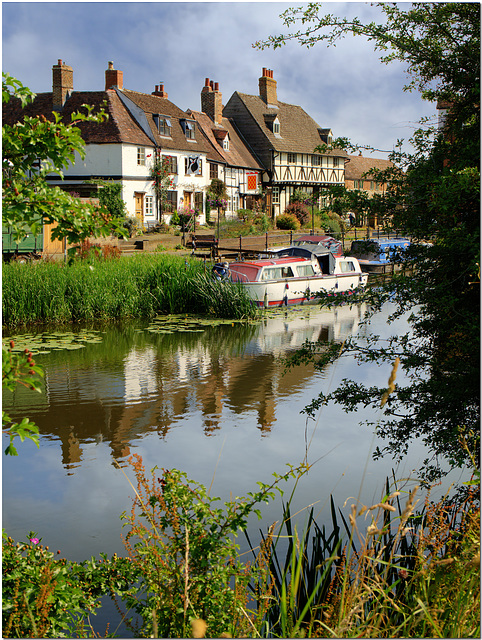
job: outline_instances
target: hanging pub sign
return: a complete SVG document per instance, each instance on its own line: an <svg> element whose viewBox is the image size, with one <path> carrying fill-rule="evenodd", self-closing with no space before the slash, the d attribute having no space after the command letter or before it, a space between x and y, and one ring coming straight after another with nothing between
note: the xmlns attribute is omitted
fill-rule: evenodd
<svg viewBox="0 0 482 640"><path fill-rule="evenodd" d="M250 191L255 191L257 188L257 175L259 175L255 172L248 172L247 175L247 190Z"/></svg>
<svg viewBox="0 0 482 640"><path fill-rule="evenodd" d="M197 156L189 156L188 158L188 162L187 173L190 175L197 175L201 174L201 160L199 155Z"/></svg>

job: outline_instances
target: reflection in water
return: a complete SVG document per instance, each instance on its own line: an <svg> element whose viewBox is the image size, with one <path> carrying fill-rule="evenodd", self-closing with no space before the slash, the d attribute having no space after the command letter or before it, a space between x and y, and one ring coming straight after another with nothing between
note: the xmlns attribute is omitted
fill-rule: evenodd
<svg viewBox="0 0 482 640"><path fill-rule="evenodd" d="M194 413L201 415L204 434L209 436L223 427L223 414L228 410L237 416L250 409L256 413L257 427L263 435L269 435L275 424L278 399L298 392L314 375L312 366L300 366L285 372L279 357L300 346L305 341L341 340L356 330L365 310L359 306L348 306L329 311L311 306L269 313L259 324L209 326L203 333L152 334L134 324L105 329L103 342L75 351L54 351L36 359L45 369L45 392L40 395L21 389L3 399L13 418L27 415L38 424L42 438L61 440L63 466L71 473L81 464L86 443L109 443L112 458L122 462L128 456L133 442L155 432L163 439L168 438L171 430L181 426L186 417Z"/></svg>

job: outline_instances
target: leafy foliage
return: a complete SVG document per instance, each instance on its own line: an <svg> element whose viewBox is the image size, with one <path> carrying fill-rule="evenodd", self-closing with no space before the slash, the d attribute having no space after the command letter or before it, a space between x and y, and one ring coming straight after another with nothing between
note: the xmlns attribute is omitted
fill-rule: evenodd
<svg viewBox="0 0 482 640"><path fill-rule="evenodd" d="M298 219L295 215L286 213L281 215L276 218L276 225L279 229L286 230L296 230L300 228L300 224Z"/></svg>
<svg viewBox="0 0 482 640"><path fill-rule="evenodd" d="M53 239L67 238L68 243L75 244L90 236L101 237L115 233L124 236L121 223L104 208L89 202L84 202L59 188L49 186L46 179L47 175L54 172L63 177L63 169L74 162L77 154L82 160L85 156L85 149L80 130L75 124L86 121L101 122L108 116L103 112L94 115L90 106L84 104L85 112L74 113L70 123L64 123L59 113L53 112L51 121L44 117L27 117L13 125L4 124L2 128L3 224L12 225L17 241L29 233L36 234L43 222L55 224L51 234ZM10 100L19 100L23 107L34 99L34 94L16 79L3 73L2 96L5 111Z"/></svg>
<svg viewBox="0 0 482 640"><path fill-rule="evenodd" d="M365 296L373 311L389 300L397 304L393 318L410 311L410 330L406 335L392 336L385 345L374 337L365 343L351 339L344 344L343 353L355 357L361 362L391 363L398 357L406 377L406 384L398 383L383 409L383 419L373 425L388 444L375 455L389 454L397 458L403 456L412 440L420 437L428 446L432 456L424 462L425 477L432 478L441 472L437 463L444 457L450 466L462 467L470 462L467 450L460 445L461 438L468 443L468 448L478 459L479 443L479 319L480 253L479 249L480 143L480 5L468 3L420 3L409 5L379 3L384 21L365 24L356 18L352 20L320 14L320 4L310 4L308 8L290 9L282 15L289 28L300 21L302 28L291 34L272 37L257 46L280 46L292 38L309 47L321 41L331 45L346 35L362 36L372 41L383 62L400 60L405 63L411 79L405 90L419 90L425 99L442 101L449 110L442 129L437 129L424 122L411 139L415 152L405 153L400 140L390 158L395 167L375 173L374 179L388 186L383 198L366 199L358 192L350 194L343 189L333 190L334 206L338 214L351 209L360 217L375 211L383 227L396 229L412 238L412 245L406 257L406 271L377 289L368 290ZM385 390L346 380L335 392L319 397L307 410L312 411L332 399L353 412L361 405L377 409ZM307 345L299 357L316 361L321 368L326 360L326 352L319 353L316 345ZM332 145L355 149L348 141L337 140Z"/></svg>
<svg viewBox="0 0 482 640"><path fill-rule="evenodd" d="M26 348L24 352L19 354L12 352L15 345L13 341L10 341L9 348L2 348L2 389L14 392L17 385L22 385L33 391L41 392L41 378L44 376L43 369L36 364L32 357L32 353ZM37 425L25 417L20 423L16 423L2 410L2 431L7 432L10 439L9 444L5 450L5 454L15 456L19 455L18 454L13 442L17 436L23 442L26 438L32 441L39 447L39 442L38 429Z"/></svg>
<svg viewBox="0 0 482 640"><path fill-rule="evenodd" d="M244 635L246 628L245 598L248 584L253 574L253 570L239 562L235 540L238 532L246 529L249 514L254 513L261 517L257 505L272 500L279 483L293 477L299 477L308 470L303 465L280 476L276 474L272 485L260 484L259 490L225 503L223 508L215 506L219 498L212 498L204 486L189 480L183 472L173 469L152 470L149 478L139 455L134 455L129 459L136 476L135 496L131 512L122 514L125 526L129 527L125 543L133 564L137 569L141 581L137 590L127 595L127 605L139 613L143 621L141 632L156 637L187 637L187 629L191 619L203 619L207 625L209 637L217 637L227 632L233 637Z"/></svg>

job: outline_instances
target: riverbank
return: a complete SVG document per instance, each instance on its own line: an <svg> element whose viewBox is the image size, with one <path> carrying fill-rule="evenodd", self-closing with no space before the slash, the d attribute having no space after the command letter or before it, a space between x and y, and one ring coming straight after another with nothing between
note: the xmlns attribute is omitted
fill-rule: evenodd
<svg viewBox="0 0 482 640"><path fill-rule="evenodd" d="M126 557L104 555L80 562L59 561L32 531L23 543L3 535L3 637L103 637L116 637L115 629L125 625L132 637L245 637L249 638L346 637L464 638L480 637L479 516L475 495L457 507L444 501L427 505L420 515L414 511L418 502L416 487L401 499L399 490L385 495L379 504L352 506L348 522L338 524L335 506L332 501L333 530L329 532L316 526L312 509L303 532L292 527L288 500L279 525L270 526L259 546L252 548L252 561L242 560L235 544L235 535L246 529L246 520L260 502L266 501L285 476L277 476L270 485L259 483L258 491L220 506L204 487L175 469L146 471L139 455L129 459L136 478L132 484L136 497L131 511L121 516L127 526ZM109 594L117 603L118 618L110 620L104 635L95 630L89 617L100 605L100 597ZM308 470L301 467L288 471L287 477L299 478ZM288 538L289 546L284 554L278 543Z"/></svg>

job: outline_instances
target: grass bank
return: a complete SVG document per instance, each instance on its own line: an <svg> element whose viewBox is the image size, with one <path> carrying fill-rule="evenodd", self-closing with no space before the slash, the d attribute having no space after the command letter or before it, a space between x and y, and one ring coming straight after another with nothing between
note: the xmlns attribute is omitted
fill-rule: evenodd
<svg viewBox="0 0 482 640"><path fill-rule="evenodd" d="M2 302L3 324L9 327L39 323L72 323L93 320L107 320L125 318L149 318L161 313L186 313L205 314L226 318L253 317L257 312L243 289L238 285L227 282L220 283L212 280L210 270L198 261L178 256L152 254L117 260L96 260L89 263L79 261L69 265L52 262L25 264L12 263L3 265L3 298Z"/></svg>

